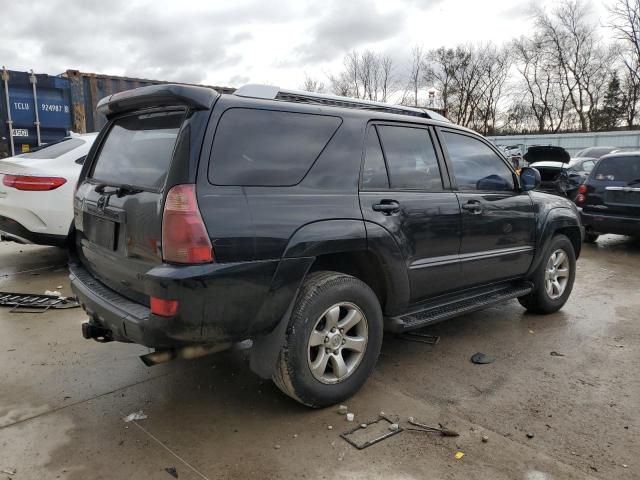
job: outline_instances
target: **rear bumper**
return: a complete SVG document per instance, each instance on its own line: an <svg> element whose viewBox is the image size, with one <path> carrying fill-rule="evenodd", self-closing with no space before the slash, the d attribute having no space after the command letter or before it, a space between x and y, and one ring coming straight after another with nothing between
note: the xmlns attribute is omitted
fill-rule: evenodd
<svg viewBox="0 0 640 480"><path fill-rule="evenodd" d="M49 245L61 247L65 246L67 240L67 236L35 232L30 231L17 221L5 216L0 215L0 235L14 241L21 243L30 243L42 245Z"/></svg>
<svg viewBox="0 0 640 480"><path fill-rule="evenodd" d="M97 280L81 265L77 262L70 262L69 267L70 274L71 288L89 317L89 325L97 331L104 330L108 332L107 338L118 341L138 343L152 348L170 348L192 343L184 341L185 336L193 336L196 332L185 332L183 327L176 324L175 319L162 317L151 314L150 309L144 305L132 301L105 286ZM83 334L89 330L84 326Z"/></svg>
<svg viewBox="0 0 640 480"><path fill-rule="evenodd" d="M179 300L178 313L173 317L164 317L152 314L149 307L124 296L101 282L72 254L69 264L71 288L90 318L89 323L97 334L91 338L102 337L119 341L137 343L151 348L162 349L201 344L235 343L269 332L277 325L296 293L313 258L301 258L282 260L184 266L159 265L145 274L142 295Z"/></svg>
<svg viewBox="0 0 640 480"><path fill-rule="evenodd" d="M609 233L625 235L640 235L640 217L631 217L589 212L581 212L582 222L586 229L600 233Z"/></svg>

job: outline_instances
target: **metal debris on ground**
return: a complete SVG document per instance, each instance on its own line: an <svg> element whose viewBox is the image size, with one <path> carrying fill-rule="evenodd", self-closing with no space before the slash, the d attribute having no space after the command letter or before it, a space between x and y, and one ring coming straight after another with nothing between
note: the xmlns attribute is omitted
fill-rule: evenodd
<svg viewBox="0 0 640 480"><path fill-rule="evenodd" d="M52 308L57 309L62 309L75 308L79 307L79 303L71 297L65 297L58 295L27 294L23 293L4 292L0 292L0 306L12 307L10 312L25 313L42 313Z"/></svg>
<svg viewBox="0 0 640 480"><path fill-rule="evenodd" d="M167 467L166 469L165 467L165 472L166 472L175 478L179 478L176 467Z"/></svg>
<svg viewBox="0 0 640 480"><path fill-rule="evenodd" d="M560 357L564 357L565 355L556 351L551 351L550 354L552 356Z"/></svg>
<svg viewBox="0 0 640 480"><path fill-rule="evenodd" d="M527 432L526 437L530 439L534 438L535 435L532 433L528 433Z"/></svg>
<svg viewBox="0 0 640 480"><path fill-rule="evenodd" d="M487 435L483 435L482 437L482 441L483 443L487 443L489 441L489 437Z"/></svg>
<svg viewBox="0 0 640 480"><path fill-rule="evenodd" d="M419 330L408 332L402 333L397 335L398 338L402 340L417 342L432 345L437 345L440 340L439 336L432 335L424 333Z"/></svg>
<svg viewBox="0 0 640 480"><path fill-rule="evenodd" d="M479 352L478 352L471 356L471 362L475 364L489 364L494 362L495 361L495 357Z"/></svg>
<svg viewBox="0 0 640 480"><path fill-rule="evenodd" d="M396 424L391 420L381 415L378 419L360 425L351 430L340 435L343 439L358 449L361 450L377 443L403 431L402 427ZM391 425L396 425L397 429L391 431Z"/></svg>
<svg viewBox="0 0 640 480"><path fill-rule="evenodd" d="M142 410L138 411L130 414L123 419L125 423L128 423L134 421L143 420L149 418L144 414Z"/></svg>
<svg viewBox="0 0 640 480"><path fill-rule="evenodd" d="M16 475L17 471L15 468L6 468L8 469L3 469L0 473L2 473L8 475Z"/></svg>
<svg viewBox="0 0 640 480"><path fill-rule="evenodd" d="M439 424L439 428L437 427L433 427L417 422L413 417L409 417L408 422L415 427L419 428L408 427L407 430L414 431L418 431L428 433L438 433L443 436L452 437L458 437L459 433L453 430L449 429L441 424Z"/></svg>

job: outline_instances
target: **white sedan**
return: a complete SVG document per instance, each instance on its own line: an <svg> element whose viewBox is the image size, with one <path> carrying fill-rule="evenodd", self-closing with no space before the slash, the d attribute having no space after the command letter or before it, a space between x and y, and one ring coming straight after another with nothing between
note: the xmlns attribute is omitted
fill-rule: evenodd
<svg viewBox="0 0 640 480"><path fill-rule="evenodd" d="M73 192L85 158L98 133L91 133L72 136L36 151L0 160L0 237L22 243L32 243L46 245L65 246L73 220Z"/></svg>

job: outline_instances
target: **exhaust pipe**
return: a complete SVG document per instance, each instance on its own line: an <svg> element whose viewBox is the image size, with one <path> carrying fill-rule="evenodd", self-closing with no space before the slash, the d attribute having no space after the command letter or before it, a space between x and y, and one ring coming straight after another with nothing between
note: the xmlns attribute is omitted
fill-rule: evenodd
<svg viewBox="0 0 640 480"><path fill-rule="evenodd" d="M177 349L169 349L159 350L140 356L140 358L144 364L148 367L168 362L175 359L184 359L188 360L197 358L215 353L229 349L232 345L232 343L220 343L222 344L206 345L197 345L184 347Z"/></svg>

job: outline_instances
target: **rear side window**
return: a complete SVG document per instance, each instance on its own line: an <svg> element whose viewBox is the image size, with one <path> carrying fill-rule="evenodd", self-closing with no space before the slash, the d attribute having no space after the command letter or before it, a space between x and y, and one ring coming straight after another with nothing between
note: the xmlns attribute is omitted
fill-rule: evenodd
<svg viewBox="0 0 640 480"><path fill-rule="evenodd" d="M375 127L371 127L368 132L365 148L365 160L362 175L361 188L364 190L389 189L389 183L383 155L378 136Z"/></svg>
<svg viewBox="0 0 640 480"><path fill-rule="evenodd" d="M449 132L442 132L453 168L456 181L460 190L503 191L514 190L514 182L512 172L501 158L491 148L481 141L470 136Z"/></svg>
<svg viewBox="0 0 640 480"><path fill-rule="evenodd" d="M85 144L84 140L73 138L66 139L54 144L47 146L36 151L18 155L19 158L42 159L55 159Z"/></svg>
<svg viewBox="0 0 640 480"><path fill-rule="evenodd" d="M222 116L215 135L208 174L211 183L218 185L268 186L290 186L299 183L320 154L341 124L341 119L337 117L265 110L234 108L226 111Z"/></svg>
<svg viewBox="0 0 640 480"><path fill-rule="evenodd" d="M610 181L640 183L640 156L628 156L624 157L620 157L604 158L600 160L592 174L596 180L606 180Z"/></svg>
<svg viewBox="0 0 640 480"><path fill-rule="evenodd" d="M436 154L428 131L424 129L405 127L381 125L378 129L389 171L390 182L393 189L412 189L430 191L439 191L443 188Z"/></svg>
<svg viewBox="0 0 640 480"><path fill-rule="evenodd" d="M163 187L168 173L178 133L184 117L184 112L163 112L157 113L128 116L115 121L102 145L91 176L97 182L112 185L126 184L148 189L159 189Z"/></svg>

